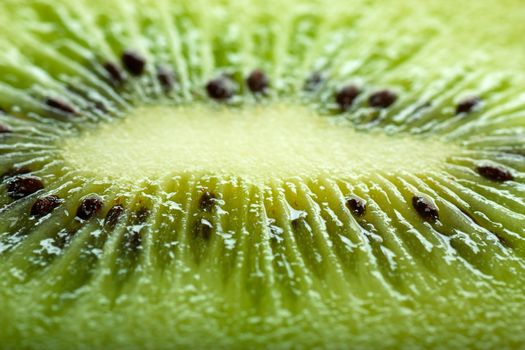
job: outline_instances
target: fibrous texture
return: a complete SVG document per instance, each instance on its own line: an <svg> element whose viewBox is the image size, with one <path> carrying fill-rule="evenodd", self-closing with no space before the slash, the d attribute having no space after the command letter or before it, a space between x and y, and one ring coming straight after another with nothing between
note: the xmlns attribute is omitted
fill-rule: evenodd
<svg viewBox="0 0 525 350"><path fill-rule="evenodd" d="M525 52L520 34L525 32L525 9L519 1L474 1L429 3L420 1L289 1L3 0L0 7L0 174L0 347L53 348L342 348L516 348L525 346L525 302Z"/></svg>

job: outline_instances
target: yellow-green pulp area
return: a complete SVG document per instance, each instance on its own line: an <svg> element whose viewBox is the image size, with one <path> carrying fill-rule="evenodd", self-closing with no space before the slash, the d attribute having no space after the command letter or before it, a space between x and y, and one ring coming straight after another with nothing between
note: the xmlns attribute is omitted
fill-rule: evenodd
<svg viewBox="0 0 525 350"><path fill-rule="evenodd" d="M438 140L427 135L423 137L409 136L390 136L377 132L356 132L345 117L318 116L307 107L288 104L263 104L237 108L199 105L167 107L143 107L133 110L127 118L103 125L94 129L64 140L61 146L63 159L75 169L89 173L93 178L110 178L116 182L137 182L147 179L154 180L169 176L209 174L241 178L258 182L294 177L346 177L373 173L406 172L415 173L431 169L438 170L449 156L458 155L459 149L457 145Z"/></svg>

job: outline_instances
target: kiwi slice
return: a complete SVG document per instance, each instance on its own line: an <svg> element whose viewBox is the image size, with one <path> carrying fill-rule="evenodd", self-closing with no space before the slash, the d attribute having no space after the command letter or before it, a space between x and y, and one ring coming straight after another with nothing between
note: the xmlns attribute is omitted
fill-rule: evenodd
<svg viewBox="0 0 525 350"><path fill-rule="evenodd" d="M36 349L143 348L344 348L519 348L525 345L525 79L525 52L520 34L525 32L525 9L521 1L438 1L295 1L2 0L0 4L0 175L0 347Z"/></svg>

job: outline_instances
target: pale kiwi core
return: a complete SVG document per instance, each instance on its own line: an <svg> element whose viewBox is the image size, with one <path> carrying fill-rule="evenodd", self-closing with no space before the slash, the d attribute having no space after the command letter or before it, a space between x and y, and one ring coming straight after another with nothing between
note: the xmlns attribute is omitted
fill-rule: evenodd
<svg viewBox="0 0 525 350"><path fill-rule="evenodd" d="M197 174L240 177L248 180L261 181L298 176L314 177L328 174L335 177L358 176L362 174L401 172L405 171L413 173L435 170L444 165L446 159L456 153L457 147L432 138L417 138L409 136L388 136L380 133L355 131L345 118L320 116L305 106L285 104L270 104L239 107L201 105L142 107L135 109L124 119L103 125L62 141L62 155L70 166L96 177L117 179L122 182L129 181L153 180L179 174Z"/></svg>

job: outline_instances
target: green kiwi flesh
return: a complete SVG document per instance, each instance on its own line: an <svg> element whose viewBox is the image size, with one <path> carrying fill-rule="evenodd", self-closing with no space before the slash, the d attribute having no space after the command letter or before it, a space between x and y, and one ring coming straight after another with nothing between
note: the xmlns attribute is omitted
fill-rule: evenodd
<svg viewBox="0 0 525 350"><path fill-rule="evenodd" d="M525 346L525 171L525 54L520 33L525 32L525 9L518 0L496 5L487 1L426 3L419 1L264 1L76 0L2 0L0 8L0 348L55 349L132 348L283 348L371 349L378 348L520 348Z"/></svg>

